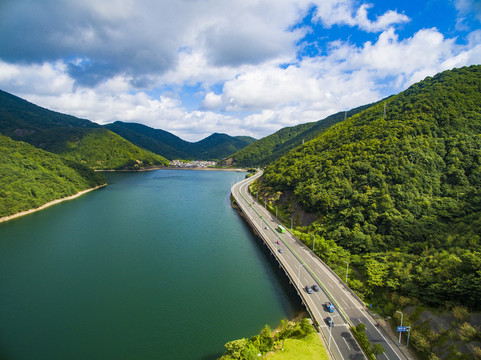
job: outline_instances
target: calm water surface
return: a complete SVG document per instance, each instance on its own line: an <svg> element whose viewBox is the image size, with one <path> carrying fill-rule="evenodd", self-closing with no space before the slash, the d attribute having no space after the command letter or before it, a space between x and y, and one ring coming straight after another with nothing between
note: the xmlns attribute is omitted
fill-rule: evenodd
<svg viewBox="0 0 481 360"><path fill-rule="evenodd" d="M224 350L224 342L256 334L266 323L273 327L278 325L281 319L295 315L300 306L284 277L241 219L229 205L230 186L245 175L235 172L160 170L140 173L107 173L109 187L43 211L0 225L0 359L170 359L216 359Z"/></svg>

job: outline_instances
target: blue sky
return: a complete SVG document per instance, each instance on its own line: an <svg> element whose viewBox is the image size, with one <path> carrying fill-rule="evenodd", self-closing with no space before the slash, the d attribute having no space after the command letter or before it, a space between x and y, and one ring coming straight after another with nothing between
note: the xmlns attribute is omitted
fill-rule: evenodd
<svg viewBox="0 0 481 360"><path fill-rule="evenodd" d="M414 83L444 70L481 63L481 4L480 0L374 1L341 0L123 0L2 0L0 4L0 88L42 106L104 124L118 120L139 123L171 132L189 141L197 141L215 132L261 138L284 127L321 119L333 113L362 105L402 91Z"/></svg>

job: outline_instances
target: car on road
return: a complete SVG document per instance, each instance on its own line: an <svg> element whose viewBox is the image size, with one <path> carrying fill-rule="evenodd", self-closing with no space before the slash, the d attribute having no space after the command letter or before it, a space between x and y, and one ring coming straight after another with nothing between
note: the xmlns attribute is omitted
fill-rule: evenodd
<svg viewBox="0 0 481 360"><path fill-rule="evenodd" d="M332 318L331 317L327 317L326 320L326 322L329 327L333 327L334 326L334 322Z"/></svg>
<svg viewBox="0 0 481 360"><path fill-rule="evenodd" d="M312 294L312 290L310 286L308 285L305 286L305 290L308 294Z"/></svg>
<svg viewBox="0 0 481 360"><path fill-rule="evenodd" d="M279 240L278 239L276 243L280 245L281 244Z"/></svg>
<svg viewBox="0 0 481 360"><path fill-rule="evenodd" d="M312 287L313 291L318 292L319 292L320 289L319 289L318 285L314 284Z"/></svg>
<svg viewBox="0 0 481 360"><path fill-rule="evenodd" d="M281 248L278 249L279 253L283 253L283 249Z"/></svg>
<svg viewBox="0 0 481 360"><path fill-rule="evenodd" d="M330 303L332 302L325 302L323 306L324 306L325 310L331 313L333 313L335 310L334 306Z"/></svg>

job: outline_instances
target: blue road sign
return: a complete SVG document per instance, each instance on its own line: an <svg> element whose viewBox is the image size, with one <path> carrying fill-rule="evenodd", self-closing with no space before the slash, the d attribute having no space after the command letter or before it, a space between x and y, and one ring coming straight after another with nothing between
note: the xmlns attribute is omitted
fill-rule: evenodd
<svg viewBox="0 0 481 360"><path fill-rule="evenodd" d="M408 327L406 326L398 326L397 328L397 332L406 332L408 331Z"/></svg>

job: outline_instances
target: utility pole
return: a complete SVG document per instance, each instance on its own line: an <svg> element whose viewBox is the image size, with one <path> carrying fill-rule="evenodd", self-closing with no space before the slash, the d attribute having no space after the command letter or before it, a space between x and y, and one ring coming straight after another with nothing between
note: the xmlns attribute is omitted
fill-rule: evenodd
<svg viewBox="0 0 481 360"><path fill-rule="evenodd" d="M400 313L401 315L401 325L400 325L402 328L403 318L403 312L401 311L396 311L396 313ZM402 333L400 330L399 335L399 345L401 345L401 337Z"/></svg>

